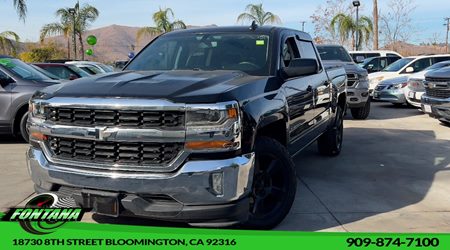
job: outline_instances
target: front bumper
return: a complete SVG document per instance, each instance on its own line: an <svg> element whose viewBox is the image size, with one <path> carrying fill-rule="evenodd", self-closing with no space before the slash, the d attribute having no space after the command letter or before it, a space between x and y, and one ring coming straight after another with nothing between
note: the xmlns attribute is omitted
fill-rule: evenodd
<svg viewBox="0 0 450 250"><path fill-rule="evenodd" d="M393 103L397 103L401 104L406 103L406 99L405 97L404 90L402 89L386 89L386 88L380 91L379 91L375 89L373 93L373 98L374 100L385 101Z"/></svg>
<svg viewBox="0 0 450 250"><path fill-rule="evenodd" d="M421 108L421 98L425 91L416 91L408 88L406 89L405 90L405 97L407 102L411 105L415 107Z"/></svg>
<svg viewBox="0 0 450 250"><path fill-rule="evenodd" d="M445 122L450 122L450 98L443 99L435 98L424 95L423 95L421 100L422 102L422 111L430 115L430 116L438 119Z"/></svg>
<svg viewBox="0 0 450 250"><path fill-rule="evenodd" d="M355 108L364 107L369 97L369 93L367 89L363 88L347 88L347 103L349 108Z"/></svg>
<svg viewBox="0 0 450 250"><path fill-rule="evenodd" d="M72 189L71 193L76 199L77 194L90 193L90 190L99 190L116 194L120 197L120 203L125 213L157 219L191 222L200 222L218 220L225 221L245 220L248 212L248 195L251 190L254 160L254 153L247 154L229 159L219 160L187 161L177 171L170 173L116 173L109 171L98 171L98 172L83 170L49 162L39 148L30 147L27 153L27 161L30 174L38 192L58 191L62 188ZM223 194L217 195L212 190L212 173L222 173ZM157 200L148 200L143 197L166 196L172 203L168 205L166 201L160 204ZM87 205L80 202L81 205Z"/></svg>

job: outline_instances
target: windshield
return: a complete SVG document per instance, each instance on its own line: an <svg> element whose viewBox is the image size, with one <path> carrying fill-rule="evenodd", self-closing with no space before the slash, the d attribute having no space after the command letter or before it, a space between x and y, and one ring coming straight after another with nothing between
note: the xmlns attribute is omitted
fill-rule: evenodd
<svg viewBox="0 0 450 250"><path fill-rule="evenodd" d="M45 70L40 68L40 67L30 64L31 68L32 67L43 74L54 80L60 80L61 78Z"/></svg>
<svg viewBox="0 0 450 250"><path fill-rule="evenodd" d="M346 62L353 62L353 60L345 49L346 48L335 46L318 46L318 50L320 54L322 60L334 60Z"/></svg>
<svg viewBox="0 0 450 250"><path fill-rule="evenodd" d="M106 72L106 73L113 72L113 70L109 67L107 65L99 64L95 64Z"/></svg>
<svg viewBox="0 0 450 250"><path fill-rule="evenodd" d="M450 66L450 61L442 61L444 62L440 62L433 65L425 69L426 70L434 70L449 66Z"/></svg>
<svg viewBox="0 0 450 250"><path fill-rule="evenodd" d="M91 75L89 74L83 70L75 66L71 65L67 65L67 67L76 73L81 77L88 77Z"/></svg>
<svg viewBox="0 0 450 250"><path fill-rule="evenodd" d="M42 81L52 80L51 78L42 73L31 66L17 59L2 58L1 60L0 58L0 65L4 66L6 68L10 71L15 75L23 79L29 80Z"/></svg>
<svg viewBox="0 0 450 250"><path fill-rule="evenodd" d="M87 72L92 75L100 74L104 73L97 68L93 66L85 65L79 65L81 66L76 66L83 70Z"/></svg>
<svg viewBox="0 0 450 250"><path fill-rule="evenodd" d="M390 72L396 72L400 70L409 63L415 59L413 58L403 58L399 60L398 60L390 65L381 71Z"/></svg>
<svg viewBox="0 0 450 250"><path fill-rule="evenodd" d="M374 57L369 57L371 58L366 58L363 62L359 64L361 67L365 67L375 59Z"/></svg>
<svg viewBox="0 0 450 250"><path fill-rule="evenodd" d="M127 70L149 71L190 70L239 70L247 73L251 75L269 75L269 36L252 33L235 33L193 34L185 34L164 36L160 37L147 47L124 69Z"/></svg>

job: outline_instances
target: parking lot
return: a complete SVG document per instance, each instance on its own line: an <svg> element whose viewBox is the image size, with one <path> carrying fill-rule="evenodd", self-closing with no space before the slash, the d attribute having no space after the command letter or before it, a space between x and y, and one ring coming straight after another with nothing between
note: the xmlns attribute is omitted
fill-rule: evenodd
<svg viewBox="0 0 450 250"><path fill-rule="evenodd" d="M289 215L277 229L284 230L319 231L382 232L450 232L450 127L443 125L414 108L397 108L387 103L372 103L372 111L368 120L356 121L347 116L344 134L344 147L340 156L335 158L324 158L318 155L315 143L295 158L297 168L298 184L297 196L293 207ZM20 204L33 193L33 185L28 175L25 160L26 145L11 137L0 137L0 157L2 169L0 180L0 207L3 212L9 207ZM112 219L99 216L85 216L85 221L150 225L171 225L148 220L124 218Z"/></svg>

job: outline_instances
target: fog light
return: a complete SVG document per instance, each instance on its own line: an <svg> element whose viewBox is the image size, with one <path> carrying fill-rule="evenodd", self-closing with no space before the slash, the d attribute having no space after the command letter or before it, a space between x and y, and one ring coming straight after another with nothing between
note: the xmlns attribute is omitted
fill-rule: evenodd
<svg viewBox="0 0 450 250"><path fill-rule="evenodd" d="M211 176L211 184L212 192L217 195L223 195L223 174L222 172L218 172L216 173L212 173Z"/></svg>

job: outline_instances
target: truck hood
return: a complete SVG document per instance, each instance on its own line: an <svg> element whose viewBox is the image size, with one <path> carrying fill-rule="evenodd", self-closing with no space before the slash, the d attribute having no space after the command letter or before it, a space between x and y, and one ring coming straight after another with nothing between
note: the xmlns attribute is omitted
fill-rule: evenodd
<svg viewBox="0 0 450 250"><path fill-rule="evenodd" d="M323 61L325 67L342 67L345 69L346 73L355 73L361 75L366 75L368 74L366 69L361 68L361 67L353 62L347 62L335 60L326 60L328 61Z"/></svg>
<svg viewBox="0 0 450 250"><path fill-rule="evenodd" d="M50 98L55 96L62 97L93 97L116 98L145 98L164 99L183 102L195 101L195 99L199 99L203 101L213 101L219 95L244 83L252 82L269 77L255 76L251 76L240 71L166 71L162 72L150 71L125 71L88 78L83 78L49 88L45 90L46 98Z"/></svg>

